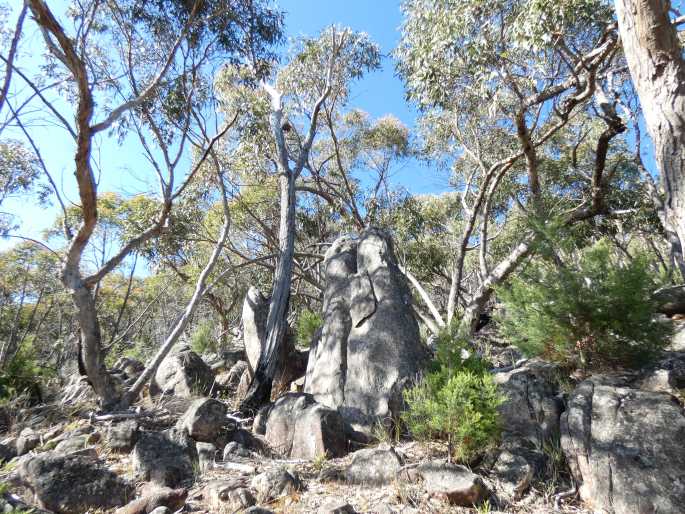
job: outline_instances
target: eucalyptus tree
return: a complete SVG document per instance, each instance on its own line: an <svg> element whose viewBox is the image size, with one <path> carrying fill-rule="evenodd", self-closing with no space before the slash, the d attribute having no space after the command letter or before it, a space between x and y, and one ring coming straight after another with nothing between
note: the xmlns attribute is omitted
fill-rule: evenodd
<svg viewBox="0 0 685 514"><path fill-rule="evenodd" d="M682 45L677 26L685 21L682 16L671 8L671 2L663 0L638 1L630 0L616 0L615 4L622 45L634 84L639 97L646 124L654 145L656 162L661 173L664 198L656 194L657 208L664 211L663 223L672 247L672 252L678 261L683 278L685 278L685 266L682 253L685 245L685 96L682 85L685 80L685 62Z"/></svg>
<svg viewBox="0 0 685 514"><path fill-rule="evenodd" d="M270 243L274 249L273 280L270 305L262 351L244 407L253 408L269 397L272 379L279 365L278 352L287 328L287 316L294 276L299 270L299 276L317 288L322 288L301 266L296 270L297 214L298 192L316 192L311 186L313 159L324 131L323 116L328 109L340 109L347 103L351 83L367 71L378 67L380 60L379 48L365 34L331 26L315 38L302 38L294 43L286 64L272 73L272 81L255 81L254 69L229 67L220 81L227 86L223 98L226 105L250 105L251 115L237 122L243 127L244 137L234 143L240 163L235 167L243 170L241 180L254 181L257 173L267 190L275 186L278 197L278 227L274 230L248 213L261 229L260 238ZM310 256L317 262L322 258L315 253ZM255 187L246 189L253 194L260 189ZM256 82L260 83L258 88L250 87ZM250 203L242 203L248 210Z"/></svg>
<svg viewBox="0 0 685 514"><path fill-rule="evenodd" d="M625 79L618 56L618 37L610 6L604 1L569 0L558 4L529 0L483 2L472 0L409 0L403 3L404 20L401 43L396 51L399 72L405 80L408 96L425 112L422 122L434 141L427 141L429 151L447 155L462 206L456 232L452 234L454 251L450 272L450 287L443 321L450 324L460 304L464 312L460 324L468 333L474 330L478 315L492 294L493 287L505 279L534 249L541 232L533 227L559 222L566 226L607 211L604 199L614 174L607 169L610 142L627 128L616 112L615 92L619 92ZM593 132L591 173L580 176L586 194L564 212L555 208L555 199L564 194L546 175L546 162L556 158L550 146L553 138L581 116L599 120L603 129ZM520 231L518 240L495 262L488 250L492 225L501 225L508 212L519 212L534 223ZM468 294L464 294L464 267L469 250L479 248L478 286Z"/></svg>
<svg viewBox="0 0 685 514"><path fill-rule="evenodd" d="M143 3L134 1L112 2L91 1L74 3L65 14L57 12L42 0L29 0L27 4L31 19L42 35L46 58L44 68L55 87L51 89L30 76L20 58L9 64L29 92L27 99L14 97L14 102L6 101L16 133L21 134L34 151L59 203L65 205L34 131L35 111L25 106L35 106L65 132L65 143L74 150L74 173L81 214L78 226L64 225L65 248L62 252L61 282L71 293L78 314L83 363L90 382L104 405L110 406L117 402L115 390L105 368L101 331L93 290L102 279L118 267L142 244L159 236L173 222L172 206L182 195L221 138L232 126L230 118L223 121L205 116L213 94L210 76L221 62L251 60L258 63L273 58L269 47L280 40L282 16L260 0L242 0L237 2L156 0ZM113 171L94 159L93 151L100 137L138 138L138 149L149 164L135 173L144 181L143 173L149 173L159 184L158 209L141 229L125 240L106 262L95 269L86 267L81 259L99 222L98 180L95 173L110 175Z"/></svg>

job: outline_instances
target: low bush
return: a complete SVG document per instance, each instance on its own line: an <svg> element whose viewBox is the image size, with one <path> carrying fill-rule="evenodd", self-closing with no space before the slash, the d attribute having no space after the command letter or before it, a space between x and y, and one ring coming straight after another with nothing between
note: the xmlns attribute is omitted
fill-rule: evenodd
<svg viewBox="0 0 685 514"><path fill-rule="evenodd" d="M621 367L635 368L650 362L669 342L672 326L659 320L656 315L657 306L652 297L656 285L646 257L639 255L625 264L614 258L607 244L601 242L580 252L577 264L570 266L562 266L546 260L536 261L506 287L498 290L498 297L504 304L498 319L502 335L528 355L539 355L570 368L597 369Z"/></svg>
<svg viewBox="0 0 685 514"><path fill-rule="evenodd" d="M49 370L39 365L37 356L31 340L27 339L8 362L0 374L0 404L21 396L25 398L29 404L40 403L42 399L40 383L50 377L53 373Z"/></svg>
<svg viewBox="0 0 685 514"><path fill-rule="evenodd" d="M435 362L431 370L413 387L406 390L404 396L407 408L401 417L414 438L421 440L445 440L448 446L448 457L468 464L499 440L501 429L498 407L504 400L488 370L487 364L473 354L467 354L464 342L448 330L439 336Z"/></svg>
<svg viewBox="0 0 685 514"><path fill-rule="evenodd" d="M214 337L212 323L206 322L202 322L197 325L191 336L191 347L193 351L200 355L207 353L216 353L218 350L218 341L216 337Z"/></svg>
<svg viewBox="0 0 685 514"><path fill-rule="evenodd" d="M298 317L296 328L298 345L305 347L309 347L315 334L323 324L323 320L320 314L307 310L303 310Z"/></svg>

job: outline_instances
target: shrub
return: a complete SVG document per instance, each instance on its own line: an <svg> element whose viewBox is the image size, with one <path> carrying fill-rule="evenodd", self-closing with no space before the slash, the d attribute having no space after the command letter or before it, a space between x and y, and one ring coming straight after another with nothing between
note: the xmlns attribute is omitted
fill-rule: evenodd
<svg viewBox="0 0 685 514"><path fill-rule="evenodd" d="M453 339L447 331L438 338L437 357L432 370L413 387L405 390L404 397L407 408L402 417L413 437L422 440L446 440L448 445L448 458L468 463L495 443L499 438L501 430L498 407L504 400L487 368L487 364L473 354L465 358L463 352L465 345L461 339Z"/></svg>
<svg viewBox="0 0 685 514"><path fill-rule="evenodd" d="M650 361L668 344L671 327L656 318L656 304L650 295L655 287L646 256L638 256L629 262L622 264L613 259L608 245L601 242L581 252L577 265L572 267L559 267L545 260L529 266L522 275L512 280L509 286L497 291L504 308L498 319L503 335L528 355L540 355L570 368L597 369L608 367L638 367Z"/></svg>
<svg viewBox="0 0 685 514"><path fill-rule="evenodd" d="M213 325L209 322L201 322L194 330L191 337L191 347L194 352L200 355L207 353L216 353L218 350L218 341L213 335Z"/></svg>
<svg viewBox="0 0 685 514"><path fill-rule="evenodd" d="M40 381L48 378L52 374L47 370L39 365L37 356L31 340L27 339L18 349L14 356L7 363L4 369L0 375L0 402L3 403L16 398L22 395L26 396L30 404L41 402L42 398L40 386Z"/></svg>
<svg viewBox="0 0 685 514"><path fill-rule="evenodd" d="M323 320L320 314L308 310L304 310L298 315L297 328L297 341L300 346L305 347L309 347L314 336L317 331L323 324Z"/></svg>

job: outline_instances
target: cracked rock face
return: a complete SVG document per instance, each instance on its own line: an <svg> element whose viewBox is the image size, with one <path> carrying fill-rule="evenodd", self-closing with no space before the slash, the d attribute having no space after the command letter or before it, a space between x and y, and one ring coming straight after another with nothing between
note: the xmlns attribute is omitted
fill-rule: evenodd
<svg viewBox="0 0 685 514"><path fill-rule="evenodd" d="M304 391L312 394L319 403L338 410L355 431L368 432L377 420L396 415L402 404L401 391L423 369L429 358L429 351L420 339L418 326L411 307L411 295L405 278L398 267L390 237L380 230L371 228L362 232L358 239L347 236L338 238L328 251L324 262L326 277L323 312L324 322L321 337L311 346Z"/></svg>
<svg viewBox="0 0 685 514"><path fill-rule="evenodd" d="M580 484L579 492L583 500L596 511L614 514L665 514L682 512L685 499L685 413L674 397L668 394L640 390L597 377L581 383L571 396L568 408L561 418L562 446L574 477Z"/></svg>

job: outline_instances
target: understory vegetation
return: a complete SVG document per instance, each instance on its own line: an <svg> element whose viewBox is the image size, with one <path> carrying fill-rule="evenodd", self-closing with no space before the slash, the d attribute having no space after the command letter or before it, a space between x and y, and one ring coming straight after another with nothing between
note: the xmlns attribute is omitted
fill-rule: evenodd
<svg viewBox="0 0 685 514"><path fill-rule="evenodd" d="M202 355L227 353L242 342L244 301L253 287L268 297L261 354L253 367L242 411L254 412L270 398L285 341L295 333L298 351L307 348L329 320L324 299L342 264L325 259L334 240L375 226L391 235L406 298L424 341L436 340L432 367L403 395L408 408L401 418L413 438L447 441L450 459L472 463L497 442L502 428L497 409L505 401L474 341L480 333L561 366L564 374L642 367L652 362L669 343L673 330L653 292L668 287L681 291L685 280L685 172L681 150L685 126L664 135L652 106L685 105L653 97L673 85L636 72L634 63L649 60L618 21L616 3L603 0L403 0L397 48L382 48L363 27L323 26L318 33L302 35L271 0L225 2L194 0L44 2L28 0L0 7L0 233L5 237L0 255L0 401L27 405L58 396L65 385L84 378L103 411L126 410L139 400L164 357L183 344ZM392 68L403 85L409 114L382 113L365 99L365 86L384 65ZM667 20L644 25L667 30L672 48L655 53L682 65L681 16L668 2L657 1ZM123 355L141 360L141 379L120 384L110 371ZM383 299L374 292L354 306L363 310ZM644 150L649 136L655 151Z"/></svg>
<svg viewBox="0 0 685 514"><path fill-rule="evenodd" d="M421 440L443 440L447 442L448 459L454 459L467 465L496 445L502 428L497 408L506 399L498 390L490 371L490 366L474 353L469 353L467 342L459 337L455 330L445 329L438 335L436 357L430 371L415 385L404 392L407 409L401 417L412 437Z"/></svg>

